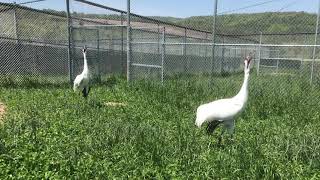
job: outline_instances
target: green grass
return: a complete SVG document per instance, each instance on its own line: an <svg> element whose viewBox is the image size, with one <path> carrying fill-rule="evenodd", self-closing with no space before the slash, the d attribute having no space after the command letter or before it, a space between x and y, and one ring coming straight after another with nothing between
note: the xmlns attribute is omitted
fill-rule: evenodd
<svg viewBox="0 0 320 180"><path fill-rule="evenodd" d="M143 82L138 82L128 85L122 78L109 78L109 85L94 86L88 99L83 99L66 87L46 87L36 86L36 88L6 87L0 89L0 100L7 105L7 113L0 131L0 179L10 178L25 179L45 178L58 179L90 179L95 177L103 179L145 178L172 179L205 179L209 178L244 179L320 179L320 173L320 92L318 87L312 87L292 77L280 76L270 76L250 77L250 95L247 109L236 121L235 142L230 142L226 136L221 146L217 146L217 139L220 129L212 135L206 134L205 127L198 129L194 124L196 107L201 104L216 99L235 95L240 88L243 75L216 77L211 84L202 78L187 78L183 80L168 80L164 86ZM123 107L107 107L102 104L107 101L124 102L129 105Z"/></svg>

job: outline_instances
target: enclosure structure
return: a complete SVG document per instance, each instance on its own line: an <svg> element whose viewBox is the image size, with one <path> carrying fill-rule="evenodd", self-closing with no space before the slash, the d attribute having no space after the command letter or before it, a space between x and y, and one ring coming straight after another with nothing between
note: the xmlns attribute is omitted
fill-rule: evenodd
<svg viewBox="0 0 320 180"><path fill-rule="evenodd" d="M240 47L236 48L230 47L217 48L216 51L217 56L213 59L212 32L190 28L130 13L130 8L126 11L122 11L99 4L83 0L70 0L68 5L70 14L70 33L71 49L70 61L72 61L74 71L73 76L78 72L81 65L79 49L86 44L95 51L99 52L94 59L101 61L99 67L109 68L115 64L106 64L103 61L109 59L114 59L121 64L122 71L120 72L127 74L128 80L144 79L155 80L162 83L167 78L174 77L178 75L205 75L237 72L242 70L241 66L243 57L250 52L255 51L255 47ZM88 9L96 11L105 11L106 17L102 18L88 18L90 17L82 18L83 14L79 13L83 9ZM239 42L256 43L256 41L240 37L231 37ZM106 73L100 70L96 69L94 71L99 77ZM229 36L221 35L224 39Z"/></svg>
<svg viewBox="0 0 320 180"><path fill-rule="evenodd" d="M213 4L213 18L205 17L207 21L199 21L207 24L205 30L190 24L184 26L139 15L130 12L130 1L127 1L127 11L120 10L85 0L63 0L66 11L40 10L30 8L16 4L0 3L0 44L5 53L1 53L0 79L4 82L37 80L57 83L66 82L72 82L76 75L81 71L82 63L81 49L85 44L89 49L89 63L93 80L99 81L108 75L113 74L127 75L128 80L145 79L160 82L177 77L183 77L199 76L210 77L242 72L243 58L250 53L254 55L254 63L252 67L258 75L281 75L302 77L311 83L319 84L319 70L318 25L319 19L315 13L305 12L284 12L281 16L288 16L291 21L282 21L280 16L273 12L255 13L243 13L241 9L222 13L219 8L227 0L215 0ZM248 18L253 19L245 25ZM299 23L298 27L291 25ZM236 23L236 28L231 25Z"/></svg>

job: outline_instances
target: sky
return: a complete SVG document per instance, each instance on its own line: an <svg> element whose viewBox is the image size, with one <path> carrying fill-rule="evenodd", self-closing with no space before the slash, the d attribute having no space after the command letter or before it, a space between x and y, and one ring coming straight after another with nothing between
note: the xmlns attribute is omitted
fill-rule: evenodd
<svg viewBox="0 0 320 180"><path fill-rule="evenodd" d="M184 18L192 16L211 15L213 14L214 4L214 0L131 0L131 12L146 16L168 16ZM243 13L250 13L271 11L275 12L296 11L303 11L313 13L317 13L318 1L316 0L218 0L218 14ZM65 10L65 0L47 0L43 2L32 3L26 6L39 9L45 9ZM72 12L73 11L91 13L106 13L103 9L90 7L81 3L70 0ZM127 0L89 0L89 1L122 10L126 10L127 4L126 6ZM12 3L14 1L17 3L27 2L32 0L0 0L0 2L8 2Z"/></svg>

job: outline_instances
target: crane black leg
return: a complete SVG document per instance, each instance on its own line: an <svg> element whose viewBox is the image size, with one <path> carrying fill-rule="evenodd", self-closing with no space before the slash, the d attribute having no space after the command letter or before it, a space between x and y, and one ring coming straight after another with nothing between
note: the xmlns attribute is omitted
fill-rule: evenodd
<svg viewBox="0 0 320 180"><path fill-rule="evenodd" d="M89 89L87 93L87 88L84 88L82 91L83 97L87 98L86 97L88 96L89 91Z"/></svg>
<svg viewBox="0 0 320 180"><path fill-rule="evenodd" d="M221 133L218 139L218 143L220 146L222 139L223 135L225 131L225 128L223 128Z"/></svg>
<svg viewBox="0 0 320 180"><path fill-rule="evenodd" d="M91 89L89 86L88 89L87 95L88 95Z"/></svg>
<svg viewBox="0 0 320 180"><path fill-rule="evenodd" d="M209 121L207 128L206 129L208 134L212 134L217 127L221 122L219 121L211 121L210 123Z"/></svg>

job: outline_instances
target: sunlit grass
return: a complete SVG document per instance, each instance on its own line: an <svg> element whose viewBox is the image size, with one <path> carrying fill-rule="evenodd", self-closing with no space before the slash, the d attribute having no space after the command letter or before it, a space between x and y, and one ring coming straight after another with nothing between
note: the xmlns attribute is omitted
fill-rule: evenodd
<svg viewBox="0 0 320 180"><path fill-rule="evenodd" d="M280 178L288 179L313 178L320 178L320 93L319 89L292 77L283 76L279 77L271 76L251 77L248 107L236 121L236 129L235 142L230 142L225 138L221 147L217 145L218 130L212 135L206 135L205 128L197 129L194 124L196 107L203 103L217 99L235 95L240 88L243 79L242 75L215 78L211 81L207 79L189 77L184 80L167 80L164 86L154 83L138 82L128 85L122 78L111 78L107 81L109 85L98 85L93 87L87 100L72 92L71 88L61 87L14 88L10 87L0 89L0 100L6 104L8 111L0 131L0 179L11 177L24 179L31 178L74 178L89 179L95 177L104 179L119 178L173 178L190 179L225 178L234 179L238 178L257 179L265 178L269 179ZM128 105L110 107L103 104L107 102L122 102Z"/></svg>

